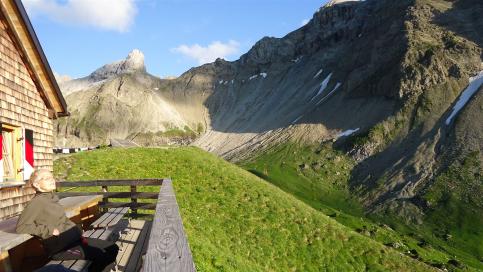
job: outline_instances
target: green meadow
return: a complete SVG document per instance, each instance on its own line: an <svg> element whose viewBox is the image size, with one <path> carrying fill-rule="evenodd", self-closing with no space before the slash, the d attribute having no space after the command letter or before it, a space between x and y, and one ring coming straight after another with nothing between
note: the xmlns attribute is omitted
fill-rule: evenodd
<svg viewBox="0 0 483 272"><path fill-rule="evenodd" d="M435 184L425 196L438 206L443 206L433 212L428 211L425 224L417 226L405 224L400 218L386 214L365 215L361 206L349 191L349 179L354 162L350 157L326 144L318 146L310 146L293 143L285 143L271 148L246 161L239 163L242 167L291 194L315 209L333 218L340 223L376 241L394 248L404 254L438 268L453 271L483 271L481 259L483 244L480 237L483 230L481 211L473 207L478 207L481 196L481 180L474 169L480 169L476 155L472 154L460 165L452 165L448 171L437 178ZM473 192L468 198L466 192ZM447 188L459 188L451 190Z"/></svg>
<svg viewBox="0 0 483 272"><path fill-rule="evenodd" d="M191 147L162 149L156 148L108 149L76 154L56 160L54 166L56 177L70 181L124 178L172 178L184 226L198 271L430 271L434 268L414 258L408 256L344 225L327 215L322 211L302 200L301 193L293 195L250 172L197 148ZM330 196L326 204L336 202L338 196L345 196L343 186ZM157 187L145 187L145 191L159 191ZM355 204L351 200L341 207L351 207ZM309 184L308 188L317 188Z"/></svg>

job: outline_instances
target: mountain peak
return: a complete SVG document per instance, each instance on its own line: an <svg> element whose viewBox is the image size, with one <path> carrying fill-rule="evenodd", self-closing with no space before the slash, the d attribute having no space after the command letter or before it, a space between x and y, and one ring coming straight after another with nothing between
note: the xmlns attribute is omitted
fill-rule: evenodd
<svg viewBox="0 0 483 272"><path fill-rule="evenodd" d="M128 55L125 61L124 62L124 68L130 70L145 70L144 59L144 54L138 49L133 49Z"/></svg>
<svg viewBox="0 0 483 272"><path fill-rule="evenodd" d="M89 76L96 81L106 79L116 75L128 73L142 72L146 72L144 61L144 54L138 49L133 49L124 60L117 61L113 63L107 64L98 69Z"/></svg>

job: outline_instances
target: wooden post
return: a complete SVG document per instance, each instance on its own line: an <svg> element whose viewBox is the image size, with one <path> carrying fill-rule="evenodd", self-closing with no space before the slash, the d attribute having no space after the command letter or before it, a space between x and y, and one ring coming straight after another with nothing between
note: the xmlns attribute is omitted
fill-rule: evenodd
<svg viewBox="0 0 483 272"><path fill-rule="evenodd" d="M132 194L134 195L137 191L137 187L136 185L132 185L131 187L130 185L131 193ZM133 207L131 207L132 215L136 216L137 214L137 208ZM133 197L132 199L131 197L131 203L136 204L137 204L137 198Z"/></svg>
<svg viewBox="0 0 483 272"><path fill-rule="evenodd" d="M102 192L108 192L108 186L102 186ZM103 203L106 204L108 203L108 197L105 197L104 195L103 199ZM105 208L104 207L103 212L107 212L107 208Z"/></svg>

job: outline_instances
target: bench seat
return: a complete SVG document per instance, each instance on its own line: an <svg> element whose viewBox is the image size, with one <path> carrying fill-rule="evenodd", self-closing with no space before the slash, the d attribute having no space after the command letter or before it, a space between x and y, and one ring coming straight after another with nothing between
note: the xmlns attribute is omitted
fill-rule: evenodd
<svg viewBox="0 0 483 272"><path fill-rule="evenodd" d="M124 216L128 211L130 209L127 207L121 207L119 208L108 208L110 209L90 225L94 228L103 228L115 226Z"/></svg>

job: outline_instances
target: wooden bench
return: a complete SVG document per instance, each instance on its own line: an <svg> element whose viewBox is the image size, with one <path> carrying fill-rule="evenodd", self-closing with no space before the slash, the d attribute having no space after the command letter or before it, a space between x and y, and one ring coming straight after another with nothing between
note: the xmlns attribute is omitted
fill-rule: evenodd
<svg viewBox="0 0 483 272"><path fill-rule="evenodd" d="M65 261L51 261L46 265L43 267L44 269L49 267L50 266L60 265L73 271L87 271L88 266L90 263L89 261L83 260L69 260Z"/></svg>
<svg viewBox="0 0 483 272"><path fill-rule="evenodd" d="M90 225L97 228L85 232L84 235L86 237L112 241L116 241L116 243L120 248L116 261L119 271L139 271L142 264L142 255L146 250L147 244L147 240L149 236L151 226L151 222L147 221L121 219L128 212L128 208L111 208L94 222ZM74 271L86 271L90 263L84 260L71 260L69 261L51 261L45 266L52 265L61 265Z"/></svg>
<svg viewBox="0 0 483 272"><path fill-rule="evenodd" d="M91 225L94 229L84 232L83 237L94 238L104 240L111 240L113 233L115 233L116 226L124 215L128 212L129 208L114 208L110 209L95 221ZM71 270L76 271L86 271L90 263L91 262L84 260L69 260L61 261L51 260L45 267L52 265L61 265Z"/></svg>
<svg viewBox="0 0 483 272"><path fill-rule="evenodd" d="M115 226L128 211L130 209L127 207L122 207L120 208L111 208L99 218L90 225L94 228L104 228L108 227Z"/></svg>

